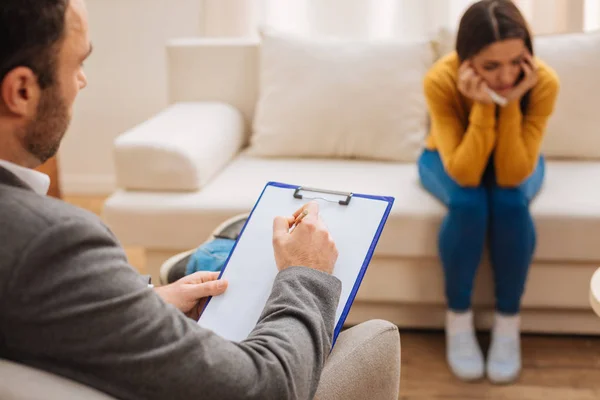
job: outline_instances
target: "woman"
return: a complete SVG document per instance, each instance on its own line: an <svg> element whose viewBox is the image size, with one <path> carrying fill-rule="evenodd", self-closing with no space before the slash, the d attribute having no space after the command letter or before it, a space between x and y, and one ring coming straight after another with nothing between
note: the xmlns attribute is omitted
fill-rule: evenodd
<svg viewBox="0 0 600 400"><path fill-rule="evenodd" d="M553 111L559 85L557 77L551 68L533 57L532 39L525 20L515 5L510 0L483 0L472 5L461 19L455 51L437 62L426 75L424 88L431 119L431 128L425 149L418 162L420 177L423 187L449 208L439 234L439 253L443 265L448 306L446 329L448 362L454 374L465 380L480 379L484 374L484 360L474 332L471 299L473 283L487 236L495 282L496 312L487 364L487 375L494 383L507 383L517 378L521 368L519 316L520 303L535 246L536 234L529 208L530 201L540 189L544 178L544 158L540 154L540 147L548 119ZM494 103L491 90L507 101L502 107Z"/></svg>

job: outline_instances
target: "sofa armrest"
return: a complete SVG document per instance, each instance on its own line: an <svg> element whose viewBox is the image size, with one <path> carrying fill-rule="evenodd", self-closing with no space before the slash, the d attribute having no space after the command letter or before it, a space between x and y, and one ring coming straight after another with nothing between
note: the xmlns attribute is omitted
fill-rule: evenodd
<svg viewBox="0 0 600 400"><path fill-rule="evenodd" d="M171 106L156 116L118 137L115 142L115 155L117 182L119 187L129 190L172 191L197 191L213 178L240 150L244 141L244 122L241 113L231 105L215 102L198 102L196 103L179 103Z"/></svg>
<svg viewBox="0 0 600 400"><path fill-rule="evenodd" d="M325 365L316 395L314 400L333 400L337 399L354 400L370 399L387 400L395 400L399 399L401 364L401 353L400 336L397 326L387 321L379 320L371 320L351 328L341 333Z"/></svg>
<svg viewBox="0 0 600 400"><path fill-rule="evenodd" d="M39 370L4 360L0 360L0 399L5 400L57 400L70 399L93 400L114 400L113 398L96 390L73 381Z"/></svg>
<svg viewBox="0 0 600 400"><path fill-rule="evenodd" d="M168 78L168 104L183 102L214 101L230 104L240 111L244 116L246 124L246 133L249 133L259 95L259 77L260 41L255 38L221 38L190 37L170 40L167 44Z"/></svg>

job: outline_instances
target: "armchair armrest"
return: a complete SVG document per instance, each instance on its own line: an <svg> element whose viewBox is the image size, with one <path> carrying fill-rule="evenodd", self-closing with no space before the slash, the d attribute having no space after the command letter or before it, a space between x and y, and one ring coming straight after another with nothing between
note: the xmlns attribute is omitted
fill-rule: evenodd
<svg viewBox="0 0 600 400"><path fill-rule="evenodd" d="M314 400L333 400L337 399L352 400L372 399L385 400L398 400L400 391L401 355L400 335L397 327L388 321L380 320L370 320L349 329L341 333L325 365L316 395Z"/></svg>
<svg viewBox="0 0 600 400"><path fill-rule="evenodd" d="M216 102L196 102L194 103L179 103L171 106L154 117L118 137L115 141L115 155L117 182L119 187L130 190L171 191L198 191L217 174L240 150L244 141L244 122L242 114L232 106Z"/></svg>
<svg viewBox="0 0 600 400"><path fill-rule="evenodd" d="M92 388L56 375L51 374L47 372L0 359L0 399L7 400L57 400L70 399L93 400L115 400L115 399Z"/></svg>

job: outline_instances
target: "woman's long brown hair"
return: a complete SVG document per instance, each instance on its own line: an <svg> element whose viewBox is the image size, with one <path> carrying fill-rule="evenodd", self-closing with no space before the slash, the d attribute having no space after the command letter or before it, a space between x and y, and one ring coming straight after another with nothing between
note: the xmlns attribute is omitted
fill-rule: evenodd
<svg viewBox="0 0 600 400"><path fill-rule="evenodd" d="M525 19L515 4L509 0L481 0L470 6L461 18L456 43L456 51L461 62L469 59L490 45L496 42L509 39L522 39L532 56L534 52L531 32ZM521 99L521 110L525 113L530 95L530 91Z"/></svg>

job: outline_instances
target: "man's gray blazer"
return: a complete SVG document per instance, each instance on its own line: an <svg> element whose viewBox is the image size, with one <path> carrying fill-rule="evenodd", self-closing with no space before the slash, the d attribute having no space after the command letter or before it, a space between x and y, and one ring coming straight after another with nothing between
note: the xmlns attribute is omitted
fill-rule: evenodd
<svg viewBox="0 0 600 400"><path fill-rule="evenodd" d="M274 284L272 294L254 331L246 341L238 344L227 341L202 328L159 297L127 262L124 251L113 235L96 216L57 200L38 195L7 170L0 168L0 357L54 373L80 382L122 399L308 399L314 396L326 358L331 348L335 314L341 290L341 283L332 276L304 267L294 267L279 273Z"/></svg>

